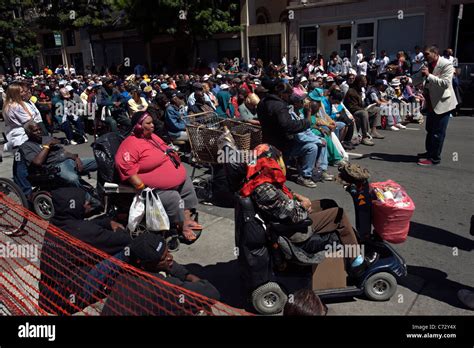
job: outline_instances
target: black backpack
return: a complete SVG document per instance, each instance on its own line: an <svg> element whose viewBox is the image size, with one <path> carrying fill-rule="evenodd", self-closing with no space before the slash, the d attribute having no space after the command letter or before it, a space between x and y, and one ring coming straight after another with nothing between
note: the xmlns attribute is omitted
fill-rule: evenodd
<svg viewBox="0 0 474 348"><path fill-rule="evenodd" d="M117 173L115 169L115 155L117 152L120 145L124 139L122 135L114 132L110 132L99 137L91 146L92 146L98 169L98 182L102 185L106 182L118 183L120 181Z"/></svg>

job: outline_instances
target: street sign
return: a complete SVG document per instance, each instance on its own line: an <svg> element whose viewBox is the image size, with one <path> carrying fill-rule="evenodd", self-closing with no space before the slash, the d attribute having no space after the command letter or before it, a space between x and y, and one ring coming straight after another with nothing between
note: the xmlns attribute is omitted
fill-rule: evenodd
<svg viewBox="0 0 474 348"><path fill-rule="evenodd" d="M61 38L61 34L59 33L54 33L54 38L56 47L57 46L61 46L62 44Z"/></svg>
<svg viewBox="0 0 474 348"><path fill-rule="evenodd" d="M463 15L463 4L460 4L459 10L458 19L462 19Z"/></svg>

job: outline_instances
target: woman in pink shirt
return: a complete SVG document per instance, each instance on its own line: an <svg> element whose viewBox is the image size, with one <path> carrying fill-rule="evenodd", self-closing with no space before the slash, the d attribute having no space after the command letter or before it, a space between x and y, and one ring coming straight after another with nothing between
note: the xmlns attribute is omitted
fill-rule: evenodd
<svg viewBox="0 0 474 348"><path fill-rule="evenodd" d="M163 140L153 133L154 127L152 117L146 112L136 112L132 118L133 133L122 142L115 157L115 164L121 180L132 184L139 193L146 187L156 189L170 220L170 224L182 233L184 239L189 242L196 240L202 227L190 217L199 203L192 183L176 152L169 148Z"/></svg>

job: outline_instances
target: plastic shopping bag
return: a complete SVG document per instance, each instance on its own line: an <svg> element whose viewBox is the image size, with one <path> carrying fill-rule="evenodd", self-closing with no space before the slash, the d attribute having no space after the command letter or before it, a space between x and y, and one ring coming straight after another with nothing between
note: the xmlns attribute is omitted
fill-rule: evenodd
<svg viewBox="0 0 474 348"><path fill-rule="evenodd" d="M383 240L393 243L401 243L406 240L410 226L410 221L414 213L415 205L413 201L402 187L391 179L385 182L372 183L369 185L377 198L372 201L372 222L375 230Z"/></svg>
<svg viewBox="0 0 474 348"><path fill-rule="evenodd" d="M343 160L347 161L349 160L349 156L343 147L337 136L336 136L334 132L331 132L331 139L334 145L339 153L343 159Z"/></svg>
<svg viewBox="0 0 474 348"><path fill-rule="evenodd" d="M129 213L128 223L127 227L130 232L134 232L140 223L143 219L145 215L145 199L142 194L138 193L137 193L134 198L130 208Z"/></svg>
<svg viewBox="0 0 474 348"><path fill-rule="evenodd" d="M146 197L146 226L149 231L162 231L169 230L170 226L169 218L159 197L157 193L149 188L145 189Z"/></svg>

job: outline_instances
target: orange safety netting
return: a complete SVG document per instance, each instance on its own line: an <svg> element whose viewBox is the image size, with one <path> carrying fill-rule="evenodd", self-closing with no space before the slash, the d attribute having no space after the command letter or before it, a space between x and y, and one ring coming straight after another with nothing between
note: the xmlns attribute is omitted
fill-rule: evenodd
<svg viewBox="0 0 474 348"><path fill-rule="evenodd" d="M78 314L87 315L248 315L250 314L199 294L169 283L161 278L138 269L73 237L38 217L34 213L19 205L0 192L0 313L10 315L47 315L51 314L64 315ZM23 224L22 231L11 236L3 233Z"/></svg>

